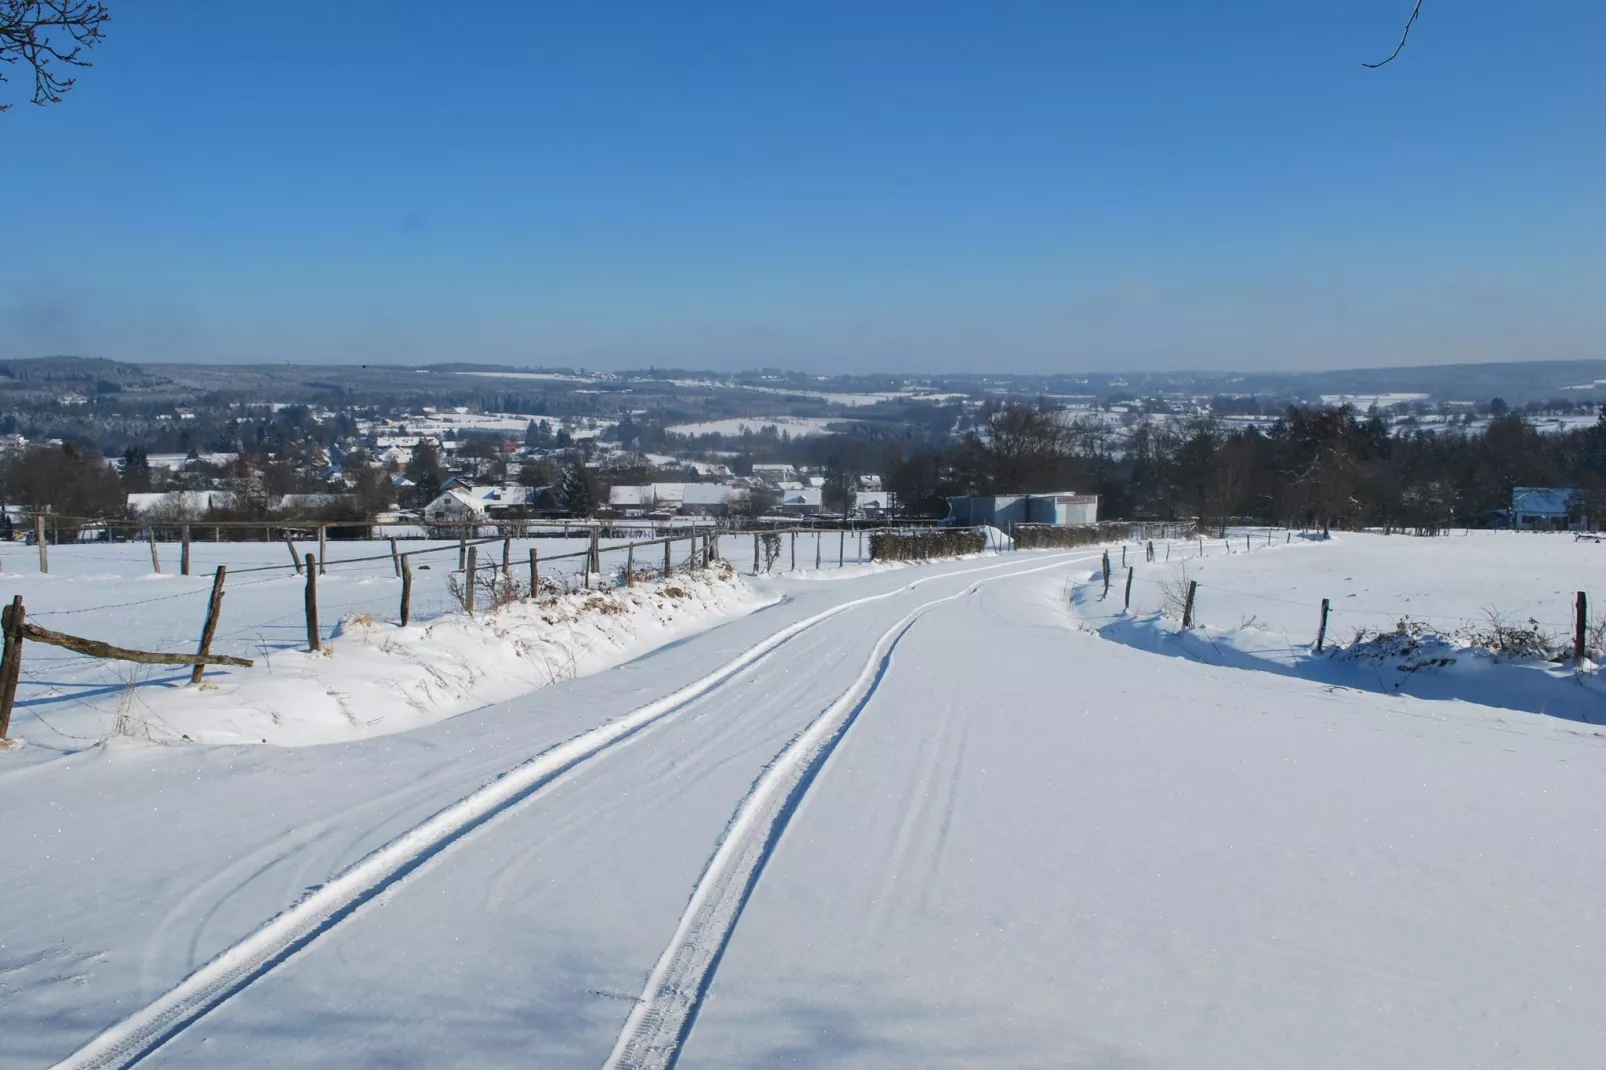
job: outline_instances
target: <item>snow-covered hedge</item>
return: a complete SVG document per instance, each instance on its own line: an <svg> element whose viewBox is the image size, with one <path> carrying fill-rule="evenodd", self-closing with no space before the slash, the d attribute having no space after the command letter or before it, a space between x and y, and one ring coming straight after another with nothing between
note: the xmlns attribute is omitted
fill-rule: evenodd
<svg viewBox="0 0 1606 1070"><path fill-rule="evenodd" d="M987 538L985 532L969 529L938 529L918 532L874 532L870 538L870 556L873 561L906 561L950 557L981 552L986 548Z"/></svg>

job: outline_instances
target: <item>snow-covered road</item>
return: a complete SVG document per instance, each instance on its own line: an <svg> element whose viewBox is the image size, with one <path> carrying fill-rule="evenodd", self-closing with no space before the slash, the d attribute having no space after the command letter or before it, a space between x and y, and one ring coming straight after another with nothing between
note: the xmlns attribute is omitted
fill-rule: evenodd
<svg viewBox="0 0 1606 1070"><path fill-rule="evenodd" d="M1 1066L45 1066L83 1048L77 1065L230 1066L1056 1066L1587 1066L1606 1040L1593 1002L1606 972L1598 894L1606 869L1596 845L1606 739L1587 727L1470 706L1336 691L1305 681L1160 658L1073 630L1065 593L1097 553L1012 555L797 586L789 599L616 668L401 735L305 749L156 747L126 741L0 775Z"/></svg>

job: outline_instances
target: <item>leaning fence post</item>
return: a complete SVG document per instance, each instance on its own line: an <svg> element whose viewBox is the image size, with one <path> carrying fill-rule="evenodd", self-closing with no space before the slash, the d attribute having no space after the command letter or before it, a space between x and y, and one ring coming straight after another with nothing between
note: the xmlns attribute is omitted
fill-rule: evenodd
<svg viewBox="0 0 1606 1070"><path fill-rule="evenodd" d="M1322 653L1324 647L1325 635L1328 621L1330 605L1329 599L1324 597L1321 602L1319 630L1315 646L1316 653Z"/></svg>
<svg viewBox="0 0 1606 1070"><path fill-rule="evenodd" d="M1191 629L1197 584L1197 580L1190 580L1186 596L1182 626L1183 630Z"/></svg>
<svg viewBox="0 0 1606 1070"><path fill-rule="evenodd" d="M1111 581L1111 564L1108 550L1102 551L1102 567L1103 593L1101 596L1101 600L1107 597Z"/></svg>
<svg viewBox="0 0 1606 1070"><path fill-rule="evenodd" d="M285 541L296 570L298 575L302 573L303 567L301 558L288 530L285 531Z"/></svg>
<svg viewBox="0 0 1606 1070"><path fill-rule="evenodd" d="M472 617L475 610L475 576L477 569L478 546L469 546L467 550L467 558L465 572L465 584L464 607L468 615Z"/></svg>
<svg viewBox="0 0 1606 1070"><path fill-rule="evenodd" d="M1587 598L1585 592L1579 591L1576 595L1575 618L1574 657L1575 662L1581 663L1585 656L1587 621Z"/></svg>
<svg viewBox="0 0 1606 1070"><path fill-rule="evenodd" d="M48 559L45 526L43 514L35 514L35 536L38 549L40 566L39 571L43 574L48 574Z"/></svg>
<svg viewBox="0 0 1606 1070"><path fill-rule="evenodd" d="M410 603L413 577L410 559L410 555L401 555L399 562L402 580L400 610L400 623L402 627L406 627L410 619Z"/></svg>
<svg viewBox="0 0 1606 1070"><path fill-rule="evenodd" d="M181 527L181 574L186 577L191 575L191 527L187 524Z"/></svg>
<svg viewBox="0 0 1606 1070"><path fill-rule="evenodd" d="M389 543L395 576L401 576L401 566L399 558L396 539L390 536Z"/></svg>
<svg viewBox="0 0 1606 1070"><path fill-rule="evenodd" d="M1127 571L1128 573L1125 588L1125 598L1124 611L1130 612L1130 603L1135 567L1128 566Z"/></svg>
<svg viewBox="0 0 1606 1070"><path fill-rule="evenodd" d="M219 620L227 566L219 565L216 569L213 584L198 650L198 654L203 657L209 654ZM192 668L190 684L197 684L201 682L204 665L198 661Z"/></svg>
<svg viewBox="0 0 1606 1070"><path fill-rule="evenodd" d="M3 655L0 655L0 739L8 738L9 726L20 672L23 638L22 630L25 614L21 595L16 595L0 614L0 628L4 635Z"/></svg>
<svg viewBox="0 0 1606 1070"><path fill-rule="evenodd" d="M321 649L317 610L317 573L315 555L309 552L305 556L305 612L309 651L316 652Z"/></svg>
<svg viewBox="0 0 1606 1070"><path fill-rule="evenodd" d="M147 534L153 568L153 573L160 574L161 570L154 529L147 527Z"/></svg>

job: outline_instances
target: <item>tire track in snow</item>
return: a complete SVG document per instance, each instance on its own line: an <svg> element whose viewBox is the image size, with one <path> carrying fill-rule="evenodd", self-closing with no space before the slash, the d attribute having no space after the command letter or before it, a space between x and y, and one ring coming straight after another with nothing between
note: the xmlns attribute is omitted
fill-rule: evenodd
<svg viewBox="0 0 1606 1070"><path fill-rule="evenodd" d="M735 811L703 875L699 878L670 942L649 975L641 999L630 1012L604 1070L667 1070L675 1065L729 940L771 853L804 796L833 750L871 699L888 670L895 647L916 621L933 607L969 596L987 583L1056 568L1072 562L1060 561L975 582L961 591L920 604L880 636L855 682L818 716L773 759Z"/></svg>
<svg viewBox="0 0 1606 1070"><path fill-rule="evenodd" d="M659 699L527 759L364 857L217 955L152 1002L116 1022L55 1065L55 1070L96 1070L133 1065L202 1016L311 943L470 832L523 801L567 771L701 697L758 663L793 637L850 609L891 598L929 582L1011 567L1014 561L917 579L894 590L846 601L777 631L711 673Z"/></svg>

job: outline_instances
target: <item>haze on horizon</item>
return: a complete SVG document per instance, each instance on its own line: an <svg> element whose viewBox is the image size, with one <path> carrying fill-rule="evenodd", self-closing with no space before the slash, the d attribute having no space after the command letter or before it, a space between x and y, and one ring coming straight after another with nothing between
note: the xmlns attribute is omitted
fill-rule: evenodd
<svg viewBox="0 0 1606 1070"><path fill-rule="evenodd" d="M1599 357L1606 317L1601 138L1606 8L1577 0L1428 2L1401 58L1378 71L1361 68L1392 49L1410 1L1105 5L945 0L847 5L564 5L490 0L443 29L438 5L381 2L245 4L118 2L105 40L63 104L0 113L0 198L13 207L0 269L0 358L67 353L132 361L497 363L618 369L662 366L898 372L1237 369L1245 371Z"/></svg>

